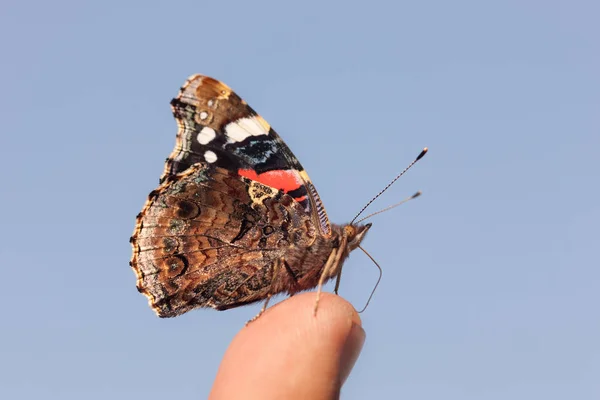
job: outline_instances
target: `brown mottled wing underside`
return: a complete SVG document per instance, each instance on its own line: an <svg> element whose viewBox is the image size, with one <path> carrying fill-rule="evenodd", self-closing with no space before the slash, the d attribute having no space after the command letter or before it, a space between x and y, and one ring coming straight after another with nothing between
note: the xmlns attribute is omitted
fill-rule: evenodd
<svg viewBox="0 0 600 400"><path fill-rule="evenodd" d="M137 275L137 289L148 297L151 306L160 317L172 317L198 307L229 308L263 299L269 294L300 286L313 285L322 270L310 264L324 263L325 259L315 259L306 266L306 253L298 250L294 253L299 259L289 257L290 249L307 249L315 242L318 232L301 206L287 194L221 168L204 163L198 163L167 180L157 189L151 193L142 212L138 215L136 228L131 240L134 249L131 264ZM325 256L329 254L327 250L322 252Z"/></svg>

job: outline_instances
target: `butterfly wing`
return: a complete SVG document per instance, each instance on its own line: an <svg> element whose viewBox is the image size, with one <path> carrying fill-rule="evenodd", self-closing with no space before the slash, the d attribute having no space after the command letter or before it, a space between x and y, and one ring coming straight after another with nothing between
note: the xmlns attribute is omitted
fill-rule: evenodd
<svg viewBox="0 0 600 400"><path fill-rule="evenodd" d="M194 75L188 79L181 89L178 95L171 103L173 112L178 124L178 130L175 148L167 160L161 182L177 175L196 163L203 162L219 167L246 177L288 194L304 208L305 212L309 214L324 236L331 235L331 228L325 209L315 188L301 164L283 141L264 119L224 83L203 75Z"/></svg>
<svg viewBox="0 0 600 400"><path fill-rule="evenodd" d="M229 308L263 299L269 294L286 290L290 292L314 286L330 250L316 255L308 254L303 250L313 245L318 234L317 229L309 220L301 205L289 195L227 170L201 161L163 184L149 195L148 201L137 219L136 228L132 237L133 255L131 265L136 273L138 290L147 296L151 306L160 317L173 317L198 307ZM280 261L287 258L285 270ZM275 270L279 267L280 271L275 280Z"/></svg>

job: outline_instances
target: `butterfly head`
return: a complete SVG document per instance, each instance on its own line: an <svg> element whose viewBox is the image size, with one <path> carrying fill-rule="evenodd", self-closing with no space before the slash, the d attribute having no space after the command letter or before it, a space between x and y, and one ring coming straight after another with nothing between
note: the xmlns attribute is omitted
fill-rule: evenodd
<svg viewBox="0 0 600 400"><path fill-rule="evenodd" d="M346 236L347 244L348 251L352 251L358 247L364 238L365 235L372 225L373 224L369 223L364 225L357 225L349 224L344 227L344 235Z"/></svg>

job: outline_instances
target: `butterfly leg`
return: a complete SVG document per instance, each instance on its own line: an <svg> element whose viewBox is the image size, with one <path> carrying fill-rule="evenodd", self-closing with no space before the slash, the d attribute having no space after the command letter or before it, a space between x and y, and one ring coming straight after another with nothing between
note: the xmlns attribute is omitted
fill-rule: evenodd
<svg viewBox="0 0 600 400"><path fill-rule="evenodd" d="M342 271L343 270L341 267L337 275L336 280L335 289L334 287L334 292L337 296L340 283Z"/></svg>
<svg viewBox="0 0 600 400"><path fill-rule="evenodd" d="M313 315L316 316L319 302L322 290L322 287L326 278L328 275L328 273L335 264L337 252L337 250L333 250L330 255L324 267L319 280L317 288L317 295L314 307Z"/></svg>
<svg viewBox="0 0 600 400"><path fill-rule="evenodd" d="M338 247L333 249L330 254L321 274L318 284L317 297L315 303L313 315L316 316L317 311L323 284L328 277L330 277L330 271L335 270L335 268L339 266L342 257L343 251L346 247L347 241L347 237L348 236L344 235L340 244ZM339 281L341 277L341 268L337 275L337 279L335 289L336 295L339 285Z"/></svg>
<svg viewBox="0 0 600 400"><path fill-rule="evenodd" d="M257 319L263 314L267 307L270 299L272 297L272 293L268 293L265 301L262 307L258 314L253 317L253 318L246 322L246 326Z"/></svg>

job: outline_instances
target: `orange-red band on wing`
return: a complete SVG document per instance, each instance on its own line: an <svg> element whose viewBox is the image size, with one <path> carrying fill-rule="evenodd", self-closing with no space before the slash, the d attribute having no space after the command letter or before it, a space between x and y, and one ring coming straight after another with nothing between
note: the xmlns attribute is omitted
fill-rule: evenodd
<svg viewBox="0 0 600 400"><path fill-rule="evenodd" d="M287 193L302 187L303 183L297 171L293 170L277 170L269 171L259 174L258 174L253 170L241 169L237 171L240 175L274 188L282 190Z"/></svg>

